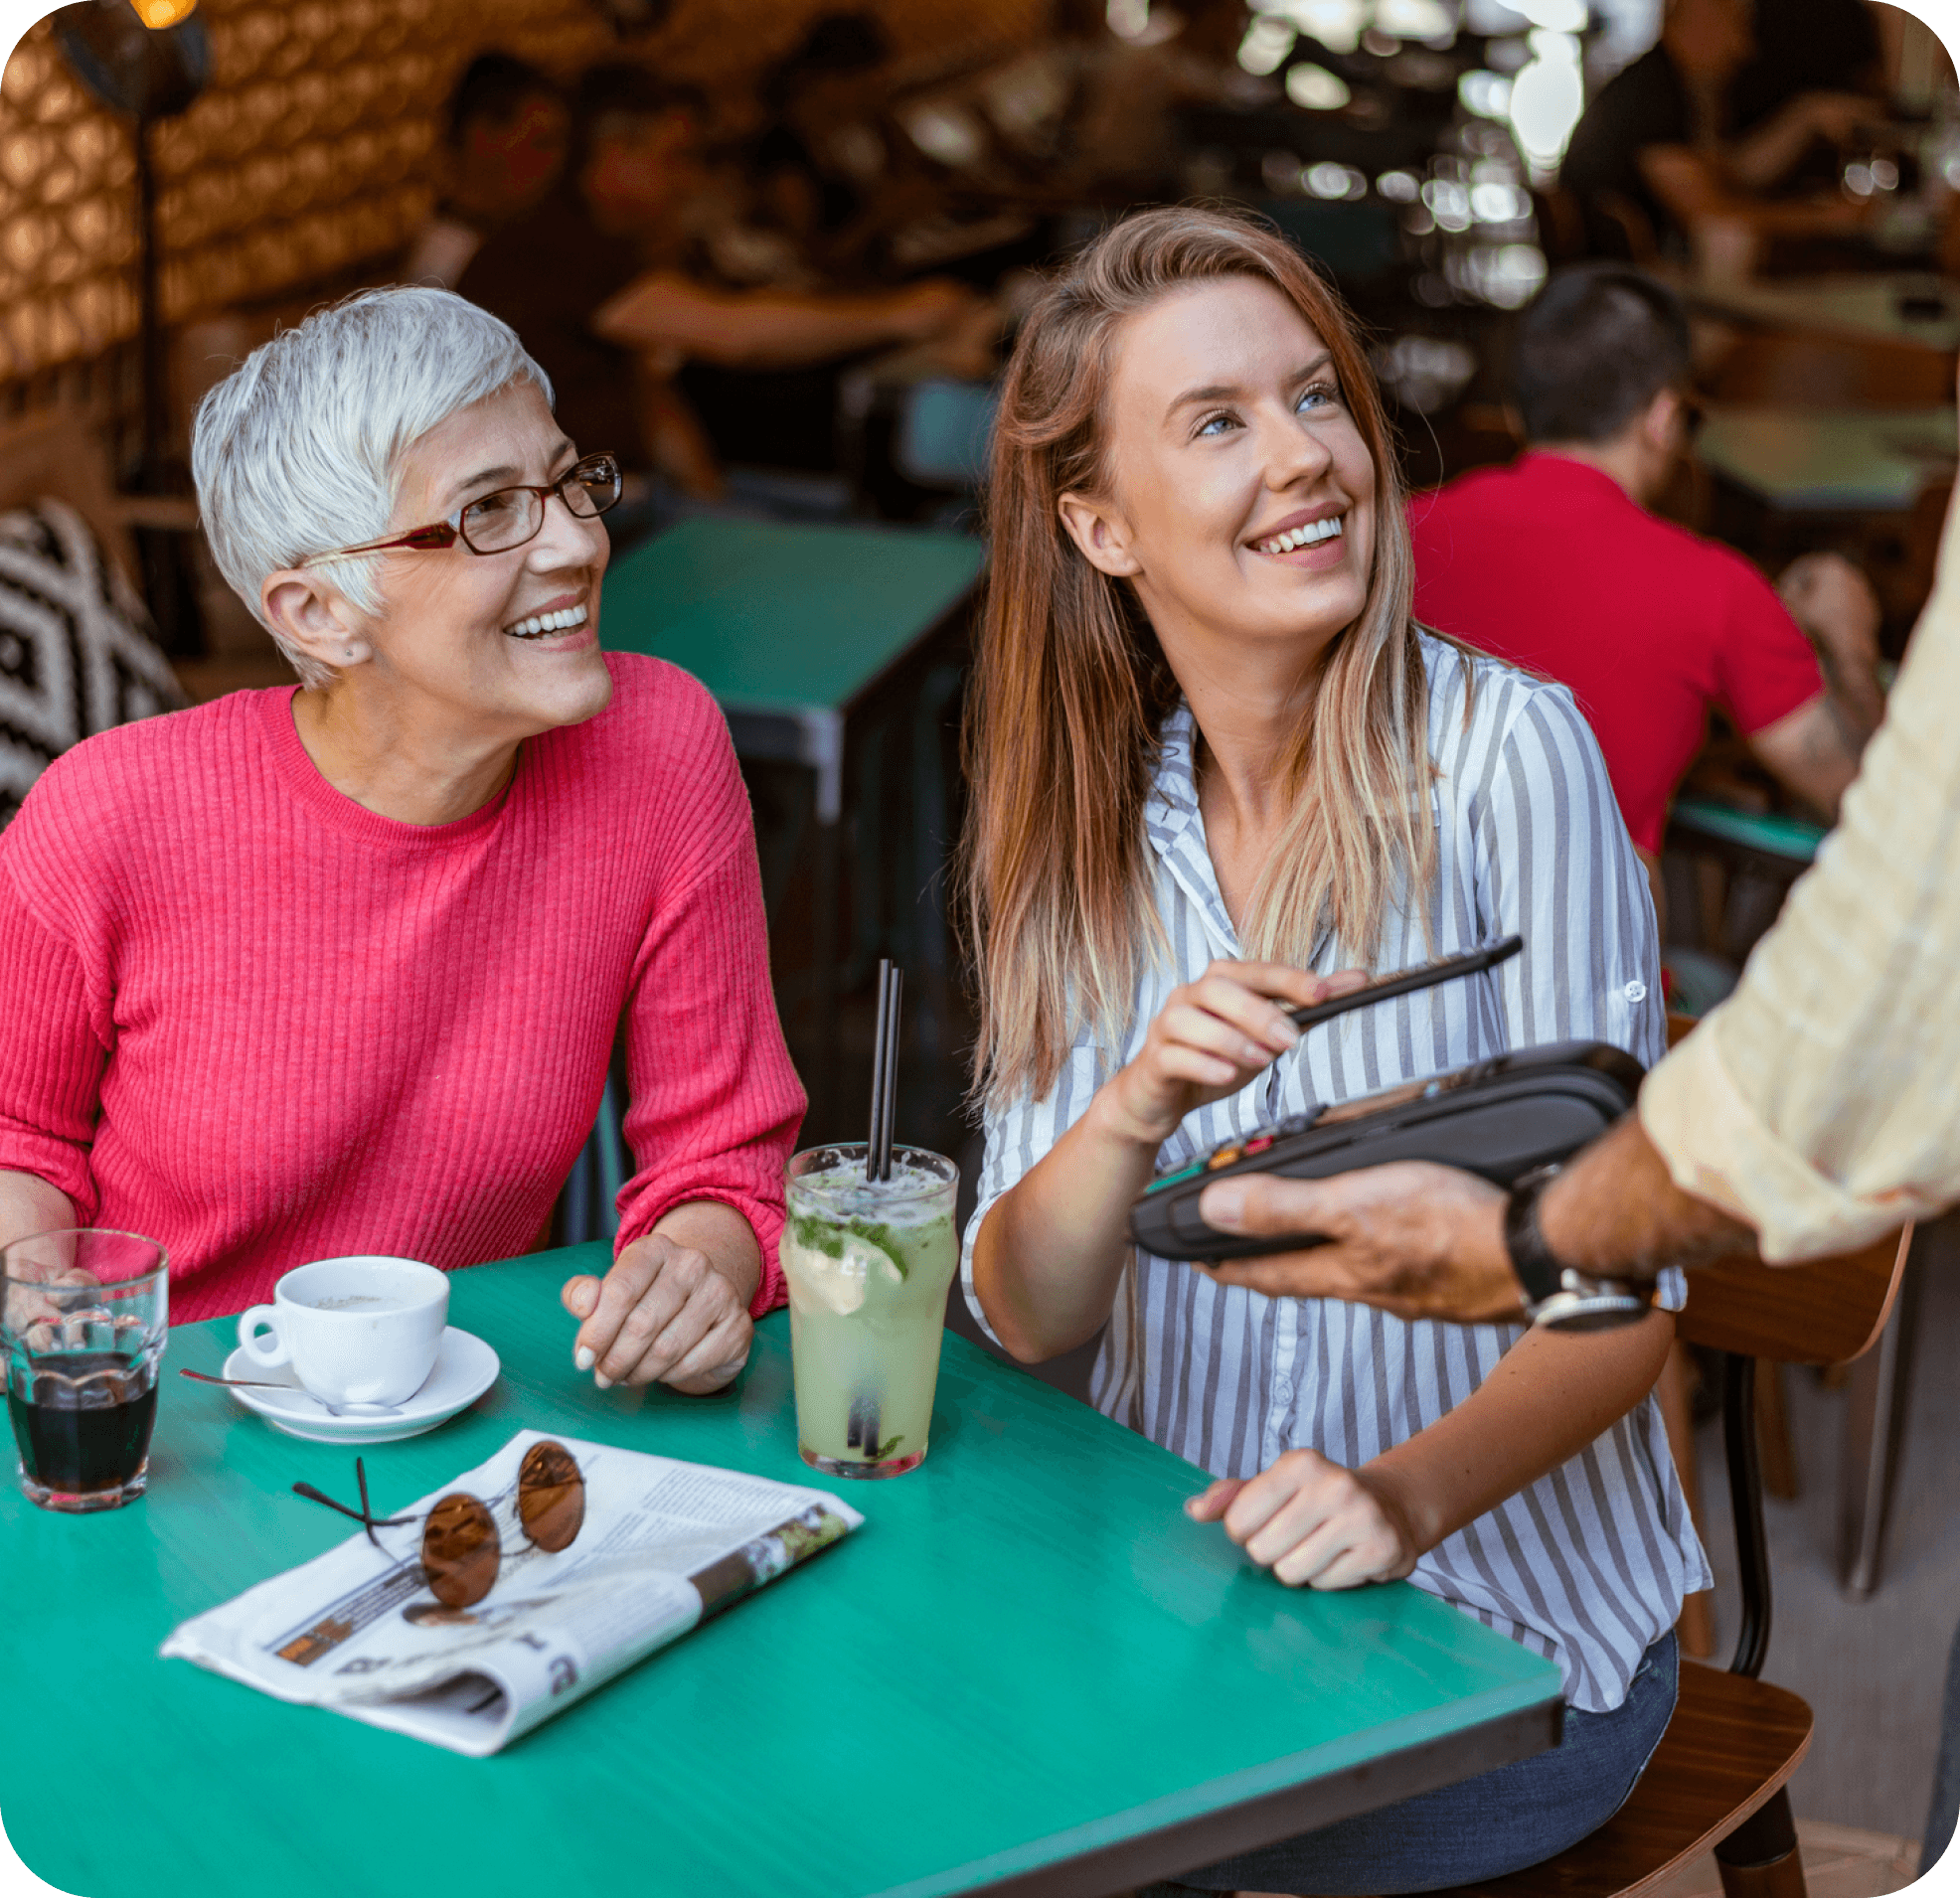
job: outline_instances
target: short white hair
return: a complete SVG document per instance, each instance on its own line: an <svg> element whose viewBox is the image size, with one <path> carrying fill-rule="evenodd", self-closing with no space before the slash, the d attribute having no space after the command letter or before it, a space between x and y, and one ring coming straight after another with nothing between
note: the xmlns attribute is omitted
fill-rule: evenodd
<svg viewBox="0 0 1960 1898"><path fill-rule="evenodd" d="M294 648L264 617L259 592L266 576L322 553L383 538L397 498L404 451L450 415L524 378L552 401L552 384L508 324L451 292L425 286L369 290L313 314L264 345L204 396L195 418L192 459L202 524L218 567L308 686L325 685L335 672ZM380 613L379 554L333 562L333 582L363 613Z"/></svg>

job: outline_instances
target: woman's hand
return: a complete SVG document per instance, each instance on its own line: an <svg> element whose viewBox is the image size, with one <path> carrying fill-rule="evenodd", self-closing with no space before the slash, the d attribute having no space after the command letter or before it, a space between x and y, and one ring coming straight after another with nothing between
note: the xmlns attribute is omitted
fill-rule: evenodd
<svg viewBox="0 0 1960 1898"><path fill-rule="evenodd" d="M1226 1535L1288 1586L1339 1589L1407 1576L1421 1551L1416 1534L1388 1485L1372 1480L1367 1472L1345 1469L1310 1449L1295 1449L1251 1480L1221 1479L1185 1504L1188 1515L1199 1521L1223 1520Z"/></svg>
<svg viewBox="0 0 1960 1898"><path fill-rule="evenodd" d="M599 1388L661 1381L686 1394L706 1394L722 1388L740 1371L749 1352L752 1331L745 1300L732 1281L706 1253L658 1230L624 1248L603 1280L584 1274L568 1280L560 1293L566 1310L582 1321L575 1341L574 1361L579 1369L592 1369Z"/></svg>
<svg viewBox="0 0 1960 1898"><path fill-rule="evenodd" d="M1356 990L1369 980L1366 971L1349 970L1325 978L1278 963L1213 961L1199 981L1176 988L1150 1027L1143 1050L1105 1084L1098 1097L1107 1123L1116 1134L1154 1152L1196 1108L1240 1090L1278 1054L1296 1046L1301 1035L1281 1007L1307 1006Z"/></svg>

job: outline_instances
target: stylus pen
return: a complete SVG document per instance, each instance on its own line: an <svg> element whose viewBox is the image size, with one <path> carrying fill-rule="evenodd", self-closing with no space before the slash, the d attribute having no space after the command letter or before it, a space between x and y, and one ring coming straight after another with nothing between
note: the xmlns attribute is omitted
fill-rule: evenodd
<svg viewBox="0 0 1960 1898"><path fill-rule="evenodd" d="M1471 951L1376 980L1354 992L1314 1005L1298 1007L1284 1011L1295 1026L1303 1030L1344 1014L1391 998L1493 968L1522 951L1523 937L1515 934Z"/></svg>

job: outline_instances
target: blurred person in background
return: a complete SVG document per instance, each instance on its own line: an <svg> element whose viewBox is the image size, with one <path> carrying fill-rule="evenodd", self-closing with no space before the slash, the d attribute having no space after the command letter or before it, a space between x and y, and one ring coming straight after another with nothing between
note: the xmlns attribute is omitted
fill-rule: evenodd
<svg viewBox="0 0 1960 1898"><path fill-rule="evenodd" d="M749 373L832 360L876 347L916 343L939 335L970 315L974 299L958 286L933 282L852 296L770 289L722 289L705 282L689 235L689 210L704 182L699 153L705 113L698 95L631 66L603 66L585 74L576 90L570 152L562 181L531 213L488 239L457 286L461 294L509 322L555 384L560 417L572 439L612 442L630 475L660 474L684 495L713 500L725 492L721 456L674 383L682 364L694 359Z"/></svg>
<svg viewBox="0 0 1960 1898"><path fill-rule="evenodd" d="M434 211L411 240L399 272L403 282L454 289L487 235L536 206L554 184L565 161L569 128L569 110L556 84L530 64L502 52L489 52L472 61L460 77L447 104L441 192Z"/></svg>
<svg viewBox="0 0 1960 1898"><path fill-rule="evenodd" d="M1863 122L1884 115L1878 32L1861 0L1779 0L1759 13L1749 0L1669 0L1659 44L1608 81L1586 107L1559 169L1561 184L1578 199L1594 251L1644 261L1660 248L1679 248L1712 220L1726 220L1756 234L1830 235L1853 231L1865 217L1867 207L1847 201L1836 189L1836 152ZM1828 196L1787 197L1776 194L1811 180L1807 165L1829 155Z"/></svg>
<svg viewBox="0 0 1960 1898"><path fill-rule="evenodd" d="M1604 263L1557 272L1521 321L1511 377L1529 448L1508 467L1478 469L1410 503L1418 619L1489 653L1567 684L1597 733L1630 836L1655 881L1669 803L1706 739L1710 710L1719 709L1782 786L1832 819L1884 707L1878 676L1879 605L1861 571L1837 554L1807 554L1784 573L1780 594L1742 554L1651 513L1690 442L1690 341L1687 317L1674 293L1629 266Z"/></svg>
<svg viewBox="0 0 1960 1898"><path fill-rule="evenodd" d="M875 201L893 173L894 145L881 121L891 44L885 25L873 13L827 13L813 21L795 48L768 69L757 89L767 120L745 152L745 169L764 215L820 270L858 261L871 238Z"/></svg>

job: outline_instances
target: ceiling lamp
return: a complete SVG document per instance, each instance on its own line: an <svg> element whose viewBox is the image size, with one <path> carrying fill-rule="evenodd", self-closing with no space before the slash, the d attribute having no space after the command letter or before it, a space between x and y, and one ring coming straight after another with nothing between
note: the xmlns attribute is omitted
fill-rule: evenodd
<svg viewBox="0 0 1960 1898"><path fill-rule="evenodd" d="M199 0L130 0L130 4L144 26L153 31L161 31L175 26L195 12Z"/></svg>

